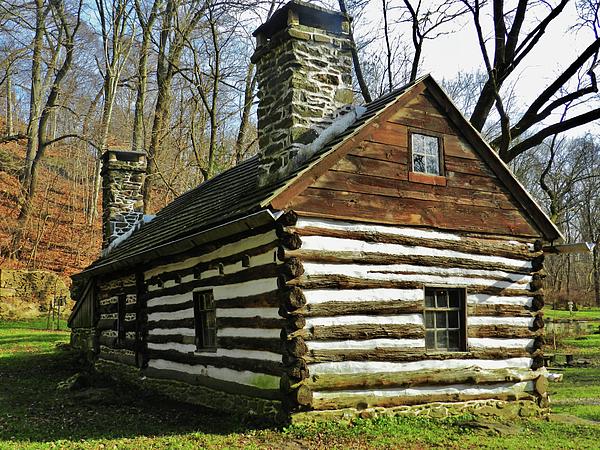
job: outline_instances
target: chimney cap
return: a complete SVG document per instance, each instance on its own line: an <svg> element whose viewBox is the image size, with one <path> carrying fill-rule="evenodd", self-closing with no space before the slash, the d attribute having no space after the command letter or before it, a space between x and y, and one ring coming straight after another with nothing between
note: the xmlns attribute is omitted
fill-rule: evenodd
<svg viewBox="0 0 600 450"><path fill-rule="evenodd" d="M113 159L120 161L138 162L141 161L140 157L142 156L146 157L146 153L143 151L134 151L126 149L111 148L106 150L105 151L102 156L102 159L105 163L110 160Z"/></svg>
<svg viewBox="0 0 600 450"><path fill-rule="evenodd" d="M268 39L280 31L288 26L288 19L290 11L296 14L299 19L300 24L316 28L320 28L333 33L340 34L344 33L343 23L348 21L346 15L341 12L328 9L313 5L301 0L292 0L274 13L269 20L257 28L253 33L254 37L261 35Z"/></svg>

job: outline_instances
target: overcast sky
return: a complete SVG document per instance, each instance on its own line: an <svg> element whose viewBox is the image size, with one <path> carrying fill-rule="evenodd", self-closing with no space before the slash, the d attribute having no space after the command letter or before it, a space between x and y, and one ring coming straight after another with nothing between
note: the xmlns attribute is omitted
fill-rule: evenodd
<svg viewBox="0 0 600 450"><path fill-rule="evenodd" d="M541 91L546 86L593 40L592 32L587 29L577 32L569 28L578 20L574 0L566 6L562 14L554 20L536 47L519 66L504 87L516 82L516 93L524 106L530 103ZM460 72L470 73L485 68L470 15L466 15L447 27L451 33L424 44L421 73L431 73L438 81L454 78ZM373 30L382 30L381 0L371 0L365 16L355 21L357 35L373 33ZM483 29L492 32L491 8L487 7L482 12ZM528 10L528 17L542 17L547 13L548 9L539 7L535 10ZM590 124L570 132L578 135L587 129L599 133L598 124ZM410 29L406 28L404 41L410 44ZM338 9L337 0L327 0L331 8ZM393 0L390 4L399 6L404 4L401 0ZM493 50L489 46L489 55L493 58Z"/></svg>

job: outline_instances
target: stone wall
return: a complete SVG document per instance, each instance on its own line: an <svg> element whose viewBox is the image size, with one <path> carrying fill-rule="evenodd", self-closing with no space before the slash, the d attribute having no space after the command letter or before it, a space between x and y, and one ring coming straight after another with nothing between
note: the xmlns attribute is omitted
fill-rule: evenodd
<svg viewBox="0 0 600 450"><path fill-rule="evenodd" d="M496 400L474 400L461 402L439 402L407 406L400 406L389 408L369 408L360 410L352 408L322 411L311 411L292 414L291 422L295 424L302 424L327 421L353 420L357 418L372 419L379 417L402 416L413 416L428 417L438 419L468 414L477 417L511 421L524 417L539 417L547 415L550 411L548 407L540 407L535 401L529 400L510 401Z"/></svg>
<svg viewBox="0 0 600 450"><path fill-rule="evenodd" d="M115 150L107 150L103 156L103 167L102 172L103 194L102 202L103 210L103 248L107 247L113 241L130 230L143 216L143 196L142 191L146 169L146 160L144 152L135 152Z"/></svg>
<svg viewBox="0 0 600 450"><path fill-rule="evenodd" d="M61 309L68 313L71 306L71 301L69 290L61 278L56 273L45 271L35 271L0 269L0 319L21 319L35 317L42 312L47 311L55 300L61 300Z"/></svg>
<svg viewBox="0 0 600 450"><path fill-rule="evenodd" d="M312 142L322 130L326 128L353 100L351 72L352 68L351 47L348 32L348 23L343 20L340 30L328 30L326 25L321 28L301 24L302 16L298 17L291 8L289 12L287 26L271 35L257 34L258 48L252 59L257 65L259 91L258 124L259 146L261 154L261 166L260 183L265 184L278 176L278 172L296 155L300 146ZM315 9L312 13L318 19L331 14ZM328 24L329 20L314 20L318 23Z"/></svg>
<svg viewBox="0 0 600 450"><path fill-rule="evenodd" d="M70 343L72 347L80 352L86 356L94 352L95 344L95 328L77 328L71 330Z"/></svg>
<svg viewBox="0 0 600 450"><path fill-rule="evenodd" d="M259 418L267 421L280 422L285 420L282 410L282 406L280 401L251 397L246 395L225 392L199 385L194 385L181 381L166 379L153 378L145 375L143 370L113 361L98 360L95 365L96 371L117 381L127 383L143 389L175 400L225 412L237 414L241 416Z"/></svg>

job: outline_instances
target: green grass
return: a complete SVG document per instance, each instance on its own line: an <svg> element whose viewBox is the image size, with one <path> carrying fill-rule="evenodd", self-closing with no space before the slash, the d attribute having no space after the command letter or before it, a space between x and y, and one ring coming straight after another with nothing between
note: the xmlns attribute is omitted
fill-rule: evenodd
<svg viewBox="0 0 600 450"><path fill-rule="evenodd" d="M551 385L550 390L551 399L554 406L554 410L561 413L571 414L586 419L600 422L600 368L567 368L562 372L566 382Z"/></svg>
<svg viewBox="0 0 600 450"><path fill-rule="evenodd" d="M570 337L565 337L559 340L559 344L556 353L570 353L574 355L574 359L577 360L584 359L590 362L592 366L600 367L600 334L591 334L587 335Z"/></svg>
<svg viewBox="0 0 600 450"><path fill-rule="evenodd" d="M26 328L23 324L0 323L0 449L96 449L100 448L135 449L158 449L237 448L254 449L339 448L414 448L501 448L512 449L535 448L597 448L600 441L600 426L557 423L540 420L524 420L494 425L491 430L474 426L469 416L440 420L417 418L383 418L371 420L359 420L354 423L325 423L313 426L293 426L283 430L253 426L231 415L222 415L200 408L171 401L129 388L117 387L98 380L92 389L77 391L60 391L55 386L75 372L72 357L55 349L56 343L68 341L68 333ZM567 400L575 396L598 396L598 387L592 387L600 375L600 369L584 373L569 369L564 385L557 385L556 399ZM560 410L571 411L596 420L596 411L590 410L590 405L565 405ZM495 428L502 430L500 436Z"/></svg>
<svg viewBox="0 0 600 450"><path fill-rule="evenodd" d="M5 329L14 329L16 328L30 330L48 330L48 321L47 317L42 316L37 318L25 320L17 321L6 321L0 320L0 330ZM57 330L68 331L67 322L67 318L62 316L59 323L55 320L54 322L50 321L50 329Z"/></svg>
<svg viewBox="0 0 600 450"><path fill-rule="evenodd" d="M554 310L548 307L543 310L545 318L560 319L595 319L600 320L600 308L587 308L581 309L572 313L567 310Z"/></svg>

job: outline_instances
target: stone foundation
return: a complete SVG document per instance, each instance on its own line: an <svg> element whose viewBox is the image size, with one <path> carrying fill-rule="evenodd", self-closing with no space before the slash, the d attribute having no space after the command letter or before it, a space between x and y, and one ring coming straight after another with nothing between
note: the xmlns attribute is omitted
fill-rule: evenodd
<svg viewBox="0 0 600 450"><path fill-rule="evenodd" d="M549 414L549 408L542 408L533 400L508 401L494 400L474 400L462 402L439 402L420 405L394 407L390 408L371 408L360 410L353 408L334 410L300 412L292 415L291 420L292 424L311 423L322 421L350 421L357 418L372 419L372 418L393 416L428 417L438 419L467 414L495 419L512 420L522 417L540 417Z"/></svg>
<svg viewBox="0 0 600 450"><path fill-rule="evenodd" d="M180 381L152 378L144 376L142 372L134 367L110 361L99 359L95 365L97 371L118 381L130 384L140 388L175 400L229 413L235 413L247 418L258 418L276 423L283 421L282 405L279 401L263 399L220 391L203 386L193 385Z"/></svg>
<svg viewBox="0 0 600 450"><path fill-rule="evenodd" d="M94 351L95 341L95 328L73 328L71 331L70 342L71 346L78 351L85 354L89 353Z"/></svg>

